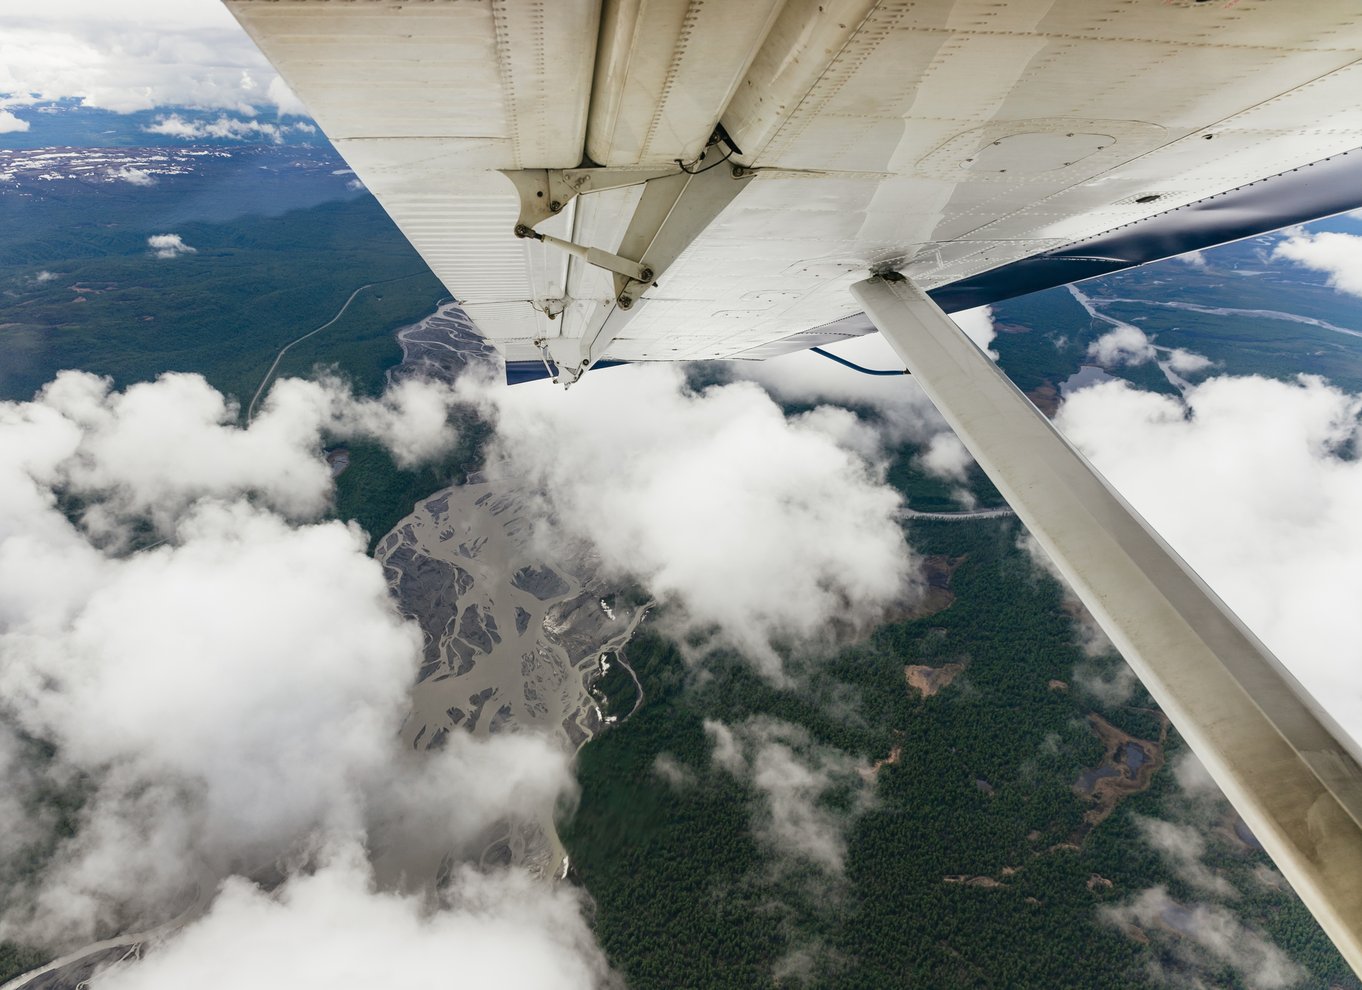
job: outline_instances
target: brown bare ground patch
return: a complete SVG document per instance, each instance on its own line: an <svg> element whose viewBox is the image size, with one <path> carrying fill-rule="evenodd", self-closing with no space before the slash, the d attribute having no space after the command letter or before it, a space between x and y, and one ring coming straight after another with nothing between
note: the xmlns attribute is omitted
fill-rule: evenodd
<svg viewBox="0 0 1362 990"><path fill-rule="evenodd" d="M1053 383L1047 382L1046 383L1026 393L1027 398L1043 413L1049 418L1053 418L1058 410L1060 402L1060 392Z"/></svg>
<svg viewBox="0 0 1362 990"><path fill-rule="evenodd" d="M1108 890L1112 889L1114 885L1113 881L1095 873L1090 875L1086 883L1087 889L1092 892L1096 893L1101 890Z"/></svg>
<svg viewBox="0 0 1362 990"><path fill-rule="evenodd" d="M950 684L966 669L967 663L962 661L949 663L936 667L921 665L905 665L904 672L907 683L910 688L918 691L923 699L931 697Z"/></svg>
<svg viewBox="0 0 1362 990"><path fill-rule="evenodd" d="M993 889L1007 886L1006 884L992 877L983 876L957 875L943 876L943 883L956 884Z"/></svg>
<svg viewBox="0 0 1362 990"><path fill-rule="evenodd" d="M967 555L951 557L940 554L923 558L922 571L925 582L922 597L911 605L893 612L885 618L891 622L908 621L922 618L941 612L953 604L955 597L949 586L955 570L967 559Z"/></svg>
<svg viewBox="0 0 1362 990"><path fill-rule="evenodd" d="M1057 679L1050 679L1047 685L1050 690L1055 691L1067 692L1069 689L1069 685L1065 681Z"/></svg>
<svg viewBox="0 0 1362 990"><path fill-rule="evenodd" d="M887 757L876 761L871 767L858 768L858 772L865 781L872 782L876 779L880 768L887 765L893 765L898 764L902 756L902 746L894 745Z"/></svg>
<svg viewBox="0 0 1362 990"><path fill-rule="evenodd" d="M1089 832L1107 818L1122 799L1148 788L1154 774L1165 764L1164 750L1168 729L1168 720L1159 713L1160 729L1158 741L1138 739L1119 729L1096 713L1089 713L1089 724L1104 744L1104 757L1098 767L1084 770L1074 787L1075 793L1092 801L1094 806L1084 814L1084 822L1072 838L1072 842L1081 843Z"/></svg>

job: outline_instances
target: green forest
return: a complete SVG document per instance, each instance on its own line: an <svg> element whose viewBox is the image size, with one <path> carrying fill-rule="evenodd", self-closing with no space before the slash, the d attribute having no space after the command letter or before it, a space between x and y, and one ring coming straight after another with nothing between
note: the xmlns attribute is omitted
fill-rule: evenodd
<svg viewBox="0 0 1362 990"><path fill-rule="evenodd" d="M1168 765L1154 773L1147 788L1120 801L1111 815L1082 837L1083 816L1094 804L1073 789L1082 771L1102 764L1104 747L1085 719L1093 711L1138 739L1158 740L1161 720L1142 690L1117 704L1105 704L1075 681L1075 668L1111 675L1122 662L1112 654L1092 660L1081 652L1058 586L1021 551L1016 521L916 522L907 534L919 553L962 559L951 580L955 601L935 614L885 626L829 657L792 661L793 684L774 688L735 655L714 655L690 666L651 617L623 654L642 680L646 701L637 713L586 746L580 756L581 805L562 829L576 879L593 898L598 938L632 987L955 987L1120 988L1162 985L1150 967L1217 986L1244 986L1242 972L1212 963L1167 926L1132 933L1100 913L1158 885L1178 904L1191 906L1207 899L1141 837L1137 816L1177 818L1184 802ZM792 724L806 733L805 756L836 751L866 769L882 759L871 784L854 774L822 796L824 809L844 823L845 868L839 875L768 847L754 829L763 801L753 783L716 766L706 720L739 727L756 719ZM1295 897L1255 879L1270 861L1211 820L1190 822L1211 835L1203 862L1237 890L1232 911L1309 969L1308 987L1357 987L1347 967ZM938 666L963 664L956 680L926 699L905 683L905 664ZM1164 754L1171 763L1183 753L1182 743L1171 734ZM1220 826L1235 820L1228 804L1215 801Z"/></svg>

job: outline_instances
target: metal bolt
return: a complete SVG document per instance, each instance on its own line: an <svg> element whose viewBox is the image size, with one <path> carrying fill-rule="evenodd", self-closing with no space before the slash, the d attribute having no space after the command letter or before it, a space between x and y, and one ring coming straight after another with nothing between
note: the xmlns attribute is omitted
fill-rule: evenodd
<svg viewBox="0 0 1362 990"><path fill-rule="evenodd" d="M654 276L653 269L644 266L640 273L640 281L647 283L652 282Z"/></svg>
<svg viewBox="0 0 1362 990"><path fill-rule="evenodd" d="M523 224L517 224L514 230L515 236L519 238L524 238L529 236L530 232L530 228Z"/></svg>
<svg viewBox="0 0 1362 990"><path fill-rule="evenodd" d="M559 212L562 208L562 203L556 200L552 200L549 205L552 212Z"/></svg>
<svg viewBox="0 0 1362 990"><path fill-rule="evenodd" d="M628 296L620 296L618 303L620 308L628 310L633 304L633 299Z"/></svg>

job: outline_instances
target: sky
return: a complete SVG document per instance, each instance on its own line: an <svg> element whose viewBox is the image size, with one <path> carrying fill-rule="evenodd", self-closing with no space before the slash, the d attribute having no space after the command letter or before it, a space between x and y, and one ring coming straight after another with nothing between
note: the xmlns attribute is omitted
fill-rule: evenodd
<svg viewBox="0 0 1362 990"><path fill-rule="evenodd" d="M234 119L304 113L303 108L223 5L212 0L150 0L113 4L90 0L54 0L40 4L2 0L0 12L0 130L27 130L25 107L40 101L78 99L86 106L124 112L185 105L231 112Z"/></svg>
<svg viewBox="0 0 1362 990"><path fill-rule="evenodd" d="M617 982L592 936L580 895L513 870L485 873L460 865L438 892L379 874L369 850L398 842L466 852L493 821L574 800L572 767L560 749L538 736L453 737L446 751L419 761L396 744L420 635L393 610L383 576L356 527L325 519L333 484L320 451L322 435L373 438L405 466L434 458L457 442L450 410L470 403L495 423L493 468L541 490L550 528L595 546L607 570L645 583L689 642L737 647L771 683L791 684L790 655L828 646L831 627L863 629L920 591L919 560L897 522L903 498L885 482L890 450L907 440L922 445L924 468L963 490L970 458L912 382L858 377L809 355L793 355L698 392L675 367L615 369L565 394L542 383L510 390L472 378L455 389L409 381L376 400L356 397L339 381L280 381L249 428L238 427L233 405L196 375L174 375L116 392L94 376L66 372L30 402L0 403L0 696L9 700L0 728L1 936L71 948L110 930L142 930L180 912L194 919L147 958L95 983L122 989L274 983L333 987L422 982L438 971L512 987L610 987ZM1180 397L1149 394L1115 381L1076 393L1055 422L1349 727L1362 736L1362 618L1354 605L1362 586L1362 399L1310 377L1292 383L1222 375L1202 356L1186 350L1166 357L1196 382ZM21 131L35 102L66 98L121 113L187 105L218 110L243 135L260 135L303 110L218 3L169 0L123 5L71 0L33 4L0 1L0 131ZM762 797L750 826L765 846L836 879L858 800L833 815L819 798L857 781L849 755L814 745L796 725L757 720L706 725L716 767L751 781ZM1213 878L1206 881L1206 951L1241 968L1255 986L1289 986L1292 964L1217 905ZM1275 262L1325 276L1339 294L1362 297L1362 235L1292 231L1277 240ZM36 876L15 865L55 824L26 813L29 797L78 781L89 797L73 835ZM1204 871L1189 824L1142 825L1146 841L1194 878ZM1157 343L1138 331L1114 331L1094 345L1093 360L1112 366L1156 359ZM1158 914L1168 895L1155 887L1113 909L1112 923ZM848 358L883 368L898 362L877 336L845 345ZM149 247L167 262L194 250L170 232ZM994 333L986 310L961 318L984 349ZM75 494L88 508L79 526L66 517L58 498ZM281 879L268 890L243 879L269 866ZM33 739L57 748L48 763L33 762ZM779 400L809 404L809 412L787 416ZM681 788L683 771L657 769ZM133 554L150 531L160 543Z"/></svg>

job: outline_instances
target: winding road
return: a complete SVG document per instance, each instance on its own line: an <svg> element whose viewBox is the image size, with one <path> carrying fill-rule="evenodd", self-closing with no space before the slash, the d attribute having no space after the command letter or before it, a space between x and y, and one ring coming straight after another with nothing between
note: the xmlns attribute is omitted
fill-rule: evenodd
<svg viewBox="0 0 1362 990"><path fill-rule="evenodd" d="M960 521L978 519L986 519L1011 517L1015 515L1014 510L1008 506L996 507L948 512L940 512L920 511L905 507L899 510L899 517L903 519L915 519L937 521Z"/></svg>
<svg viewBox="0 0 1362 990"><path fill-rule="evenodd" d="M247 425L252 421L259 400L276 372L283 357L294 346L334 325L344 314L360 293L369 288L414 277L423 273L418 272L383 280L379 280L362 285L354 290L334 316L324 324L294 339L280 349L249 403L247 413Z"/></svg>

